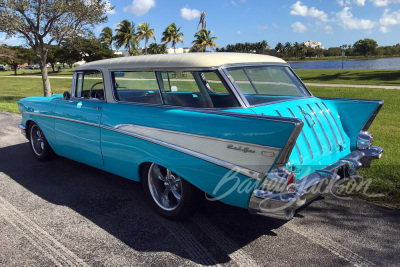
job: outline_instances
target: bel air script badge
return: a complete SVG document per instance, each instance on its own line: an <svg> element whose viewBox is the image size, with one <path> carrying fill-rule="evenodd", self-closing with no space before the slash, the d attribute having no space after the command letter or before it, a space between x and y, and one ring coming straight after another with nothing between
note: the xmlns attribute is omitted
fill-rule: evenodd
<svg viewBox="0 0 400 267"><path fill-rule="evenodd" d="M235 146L232 144L230 144L226 147L229 149L231 149L244 152L245 153L255 153L255 151L250 149L251 148L247 147L242 148L242 146Z"/></svg>

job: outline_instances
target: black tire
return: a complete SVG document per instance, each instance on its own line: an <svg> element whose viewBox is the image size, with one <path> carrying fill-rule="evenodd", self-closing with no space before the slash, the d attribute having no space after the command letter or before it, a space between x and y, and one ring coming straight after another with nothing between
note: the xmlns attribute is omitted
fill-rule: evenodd
<svg viewBox="0 0 400 267"><path fill-rule="evenodd" d="M156 168L158 167L163 177L163 179L166 178L166 174L169 170L164 167L153 163L145 165L142 172L142 183L146 198L152 209L162 216L172 220L183 220L191 216L197 209L198 205L197 205L200 194L201 191L174 173L170 171L170 177L175 177L169 181L177 181L179 177L180 182L167 184L168 182L155 177ZM172 205L167 205L162 200L164 195L168 196L164 199L168 199L167 203ZM166 194L157 195L158 191L169 192ZM176 197L176 193L180 193L180 200L178 201ZM168 186L175 189L175 194L172 190L167 190ZM172 187L171 184L175 184Z"/></svg>
<svg viewBox="0 0 400 267"><path fill-rule="evenodd" d="M35 122L31 122L28 129L28 137L31 150L35 158L39 161L47 161L55 158L55 154L44 135L40 128Z"/></svg>

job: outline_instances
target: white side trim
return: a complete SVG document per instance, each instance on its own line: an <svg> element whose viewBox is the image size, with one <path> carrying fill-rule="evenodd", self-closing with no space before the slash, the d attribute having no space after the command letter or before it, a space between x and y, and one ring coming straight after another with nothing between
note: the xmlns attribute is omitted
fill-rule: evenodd
<svg viewBox="0 0 400 267"><path fill-rule="evenodd" d="M119 130L142 136L156 140L195 152L212 158L221 160L230 164L260 173L264 174L268 172L274 163L281 149L274 147L270 147L230 140L186 133L130 124L123 124L113 127Z"/></svg>

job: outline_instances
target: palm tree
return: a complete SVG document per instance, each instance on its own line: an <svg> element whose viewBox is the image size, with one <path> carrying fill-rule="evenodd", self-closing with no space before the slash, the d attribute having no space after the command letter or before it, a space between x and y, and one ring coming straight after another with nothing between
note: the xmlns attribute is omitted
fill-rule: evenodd
<svg viewBox="0 0 400 267"><path fill-rule="evenodd" d="M180 31L181 27L177 28L175 24L176 23L171 23L165 30L163 33L163 37L162 37L161 41L166 43L167 46L170 42L172 42L172 46L174 49L174 54L175 52L175 45L179 42L184 43L182 38L184 34L181 32Z"/></svg>
<svg viewBox="0 0 400 267"><path fill-rule="evenodd" d="M290 55L291 49L292 51L292 46L290 42L286 42L284 46L285 54L286 56Z"/></svg>
<svg viewBox="0 0 400 267"><path fill-rule="evenodd" d="M300 51L300 44L297 42L294 43L292 49L293 47L293 53L295 57L298 57L298 55Z"/></svg>
<svg viewBox="0 0 400 267"><path fill-rule="evenodd" d="M101 32L100 35L100 41L104 43L110 47L112 47L112 43L114 39L112 29L109 27L104 27Z"/></svg>
<svg viewBox="0 0 400 267"><path fill-rule="evenodd" d="M206 47L208 47L214 50L214 47L218 47L218 45L213 41L218 38L216 37L212 37L211 35L211 31L210 31L206 29L201 29L194 35L195 39L192 43L194 48L198 48L199 51L201 51L205 52Z"/></svg>
<svg viewBox="0 0 400 267"><path fill-rule="evenodd" d="M115 38L115 44L117 48L119 48L123 46L128 50L131 56L137 54L135 51L136 51L136 47L138 44L138 39L135 32L135 26L134 22L130 22L129 20L124 20L117 24L116 34L114 38Z"/></svg>
<svg viewBox="0 0 400 267"><path fill-rule="evenodd" d="M285 49L284 45L280 42L276 45L275 50L276 52L280 54L281 57L285 56L284 55Z"/></svg>
<svg viewBox="0 0 400 267"><path fill-rule="evenodd" d="M166 45L164 42L163 44L151 43L149 46L149 54L166 54L167 52Z"/></svg>
<svg viewBox="0 0 400 267"><path fill-rule="evenodd" d="M140 40L146 39L145 40L145 54L147 54L147 44L149 39L152 38L156 41L156 39L154 35L154 29L151 29L149 24L146 22L144 22L139 25L137 29L138 30L137 34L137 38Z"/></svg>

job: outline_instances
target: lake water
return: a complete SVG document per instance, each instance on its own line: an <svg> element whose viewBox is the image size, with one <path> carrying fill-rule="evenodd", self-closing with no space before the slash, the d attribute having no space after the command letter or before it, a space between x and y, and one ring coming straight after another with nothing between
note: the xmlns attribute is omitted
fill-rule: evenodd
<svg viewBox="0 0 400 267"><path fill-rule="evenodd" d="M400 69L400 58L383 58L379 59L357 60L343 60L343 68L346 69L396 69L394 70ZM314 61L294 62L289 63L293 69L342 69L342 60L334 60L330 61Z"/></svg>

